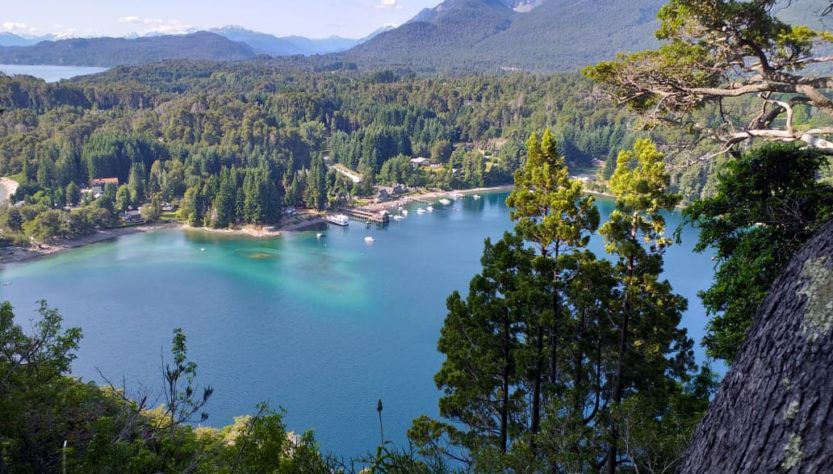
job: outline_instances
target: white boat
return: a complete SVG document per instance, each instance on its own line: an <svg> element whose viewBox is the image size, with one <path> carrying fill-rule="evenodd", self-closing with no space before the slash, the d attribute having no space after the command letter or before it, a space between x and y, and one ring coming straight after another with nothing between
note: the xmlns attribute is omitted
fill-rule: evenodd
<svg viewBox="0 0 833 474"><path fill-rule="evenodd" d="M395 215L394 214L393 219L397 221L402 220L405 218L404 216L400 215Z"/></svg>
<svg viewBox="0 0 833 474"><path fill-rule="evenodd" d="M406 216L405 217L408 215L408 211L406 210L402 210L401 212L402 216Z"/></svg>
<svg viewBox="0 0 833 474"><path fill-rule="evenodd" d="M419 208L418 210L417 208L417 213L420 214L425 214L426 212L427 211L423 208Z"/></svg>
<svg viewBox="0 0 833 474"><path fill-rule="evenodd" d="M428 206L427 209L428 212L433 212L434 210L433 206Z"/></svg>
<svg viewBox="0 0 833 474"><path fill-rule="evenodd" d="M324 233L318 232L316 235L317 239L320 239L326 236Z"/></svg>
<svg viewBox="0 0 833 474"><path fill-rule="evenodd" d="M473 194L473 199L477 200L481 198L481 196L477 194L475 194L474 196Z"/></svg>
<svg viewBox="0 0 833 474"><path fill-rule="evenodd" d="M347 215L341 214L335 215L327 215L326 221L335 225L344 226L349 226L349 219Z"/></svg>
<svg viewBox="0 0 833 474"><path fill-rule="evenodd" d="M452 201L446 198L443 198L439 200L440 203L444 205L449 205L451 202Z"/></svg>
<svg viewBox="0 0 833 474"><path fill-rule="evenodd" d="M374 237L370 236L365 236L364 239L365 243L372 243L375 241Z"/></svg>

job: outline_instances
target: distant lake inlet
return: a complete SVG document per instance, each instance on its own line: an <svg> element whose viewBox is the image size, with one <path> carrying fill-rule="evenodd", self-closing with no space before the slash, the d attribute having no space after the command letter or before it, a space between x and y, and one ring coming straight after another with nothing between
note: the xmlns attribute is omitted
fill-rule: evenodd
<svg viewBox="0 0 833 474"><path fill-rule="evenodd" d="M47 82L57 82L61 80L83 75L95 74L106 71L109 68L75 66L41 65L0 64L0 72L10 76L17 75L28 75L43 79Z"/></svg>

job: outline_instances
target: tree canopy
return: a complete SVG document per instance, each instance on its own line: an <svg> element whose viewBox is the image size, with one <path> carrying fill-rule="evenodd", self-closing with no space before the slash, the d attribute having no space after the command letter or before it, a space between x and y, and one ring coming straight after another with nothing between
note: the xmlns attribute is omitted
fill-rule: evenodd
<svg viewBox="0 0 833 474"><path fill-rule="evenodd" d="M658 49L620 55L616 60L603 62L584 69L584 75L610 86L610 92L618 102L628 104L645 115L651 123L670 122L718 140L728 148L751 139L800 141L833 155L833 143L823 138L833 134L833 126L797 125L797 117L807 106L833 118L833 101L827 95L833 87L833 76L815 73L825 70L818 67L833 62L833 56L822 56L818 52L833 41L833 35L804 26L787 24L773 13L778 2L774 0L671 0L659 11L660 27L655 35L664 42ZM713 104L718 108L718 116L711 124L693 119L693 111ZM749 97L756 107L739 107L734 98Z"/></svg>

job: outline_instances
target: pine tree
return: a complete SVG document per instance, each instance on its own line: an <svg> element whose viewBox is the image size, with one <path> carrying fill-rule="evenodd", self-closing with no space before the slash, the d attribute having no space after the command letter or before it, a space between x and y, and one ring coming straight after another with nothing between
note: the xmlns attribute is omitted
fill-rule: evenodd
<svg viewBox="0 0 833 474"><path fill-rule="evenodd" d="M565 318L561 301L563 289L561 282L562 273L561 256L586 246L589 241L589 233L594 231L598 225L599 217L593 198L583 194L581 182L569 177L569 172L563 158L557 153L555 143L550 131L546 129L539 143L537 134L532 134L527 143L528 156L524 167L515 173L515 187L506 202L511 208L511 218L517 222L516 230L520 236L534 244L540 257L550 261L551 278L554 283L549 311L541 313L531 338L536 341L538 352L535 357L535 375L531 426L533 435L539 432L544 390L559 392L558 349L561 337L560 330Z"/></svg>
<svg viewBox="0 0 833 474"><path fill-rule="evenodd" d="M620 404L626 391L635 386L660 390L665 383L668 374L684 378L692 368L691 342L678 327L682 313L687 307L686 299L673 293L668 280L660 280L664 249L673 242L664 236L665 220L660 211L673 209L680 201L680 196L669 193L670 178L666 172L662 154L650 140L641 139L636 142L633 151L620 151L615 172L610 181L610 188L616 199L616 207L600 230L605 239L606 251L616 257L615 271L621 284L622 298L616 311L618 326L618 344L613 372L610 376L613 383L611 401L614 407ZM607 473L615 473L618 463L619 441L622 431L611 421L607 466ZM665 359L673 351L677 351L677 359Z"/></svg>
<svg viewBox="0 0 833 474"><path fill-rule="evenodd" d="M513 437L525 433L527 386L524 368L524 320L528 314L535 314L547 301L544 285L548 283L534 268L534 254L517 235L505 233L503 239L493 244L488 238L485 243L482 259L482 271L471 280L466 298L455 292L447 299L448 312L441 333L437 349L447 357L434 379L444 395L440 398L440 413L444 418L456 421L454 425L435 421L425 417L416 420L408 435L420 444L428 444L442 432L470 452L473 458L505 455ZM466 426L465 430L458 428L460 422Z"/></svg>
<svg viewBox="0 0 833 474"><path fill-rule="evenodd" d="M227 168L221 172L220 179L220 185L218 191L214 197L213 202L213 207L214 213L212 226L218 228L224 228L229 226L232 222L234 218L234 203L235 193L231 179L231 174Z"/></svg>

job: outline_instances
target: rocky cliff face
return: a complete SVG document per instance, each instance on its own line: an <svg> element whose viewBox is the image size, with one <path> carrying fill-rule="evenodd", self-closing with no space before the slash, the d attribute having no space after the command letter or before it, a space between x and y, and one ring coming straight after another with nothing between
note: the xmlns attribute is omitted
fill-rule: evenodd
<svg viewBox="0 0 833 474"><path fill-rule="evenodd" d="M821 229L792 260L782 275L776 280L762 305L734 364L724 380L704 419L696 431L681 473L747 473L770 472L807 473L829 472L833 463L833 348L833 221Z"/></svg>

